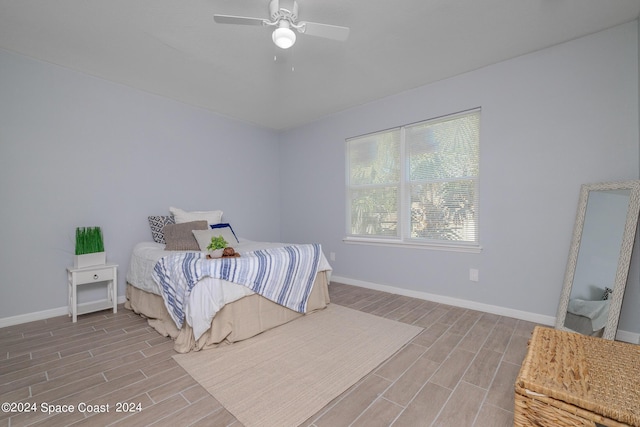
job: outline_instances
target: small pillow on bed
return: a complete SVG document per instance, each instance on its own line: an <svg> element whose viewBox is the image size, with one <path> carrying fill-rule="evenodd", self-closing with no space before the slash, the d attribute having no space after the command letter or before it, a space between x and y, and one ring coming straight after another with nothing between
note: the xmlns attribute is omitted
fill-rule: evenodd
<svg viewBox="0 0 640 427"><path fill-rule="evenodd" d="M175 220L173 216L149 216L148 221L151 229L152 235L154 242L163 244L166 243L163 230L166 225L171 224L175 224Z"/></svg>
<svg viewBox="0 0 640 427"><path fill-rule="evenodd" d="M170 251L200 251L200 248L192 232L194 230L207 230L208 226L206 221L202 220L178 224L169 224L164 227L164 235L166 242L165 250Z"/></svg>
<svg viewBox="0 0 640 427"><path fill-rule="evenodd" d="M178 208L170 207L169 209L171 213L175 218L176 225L178 224L195 221L204 220L209 224L217 224L221 222L223 212L221 210L209 211L198 211L188 212Z"/></svg>
<svg viewBox="0 0 640 427"><path fill-rule="evenodd" d="M226 240L229 247L233 247L238 242L233 232L230 228L215 228L217 229L199 230L193 230L192 233L196 240L201 251L207 251L207 246L210 244L212 237L222 236Z"/></svg>

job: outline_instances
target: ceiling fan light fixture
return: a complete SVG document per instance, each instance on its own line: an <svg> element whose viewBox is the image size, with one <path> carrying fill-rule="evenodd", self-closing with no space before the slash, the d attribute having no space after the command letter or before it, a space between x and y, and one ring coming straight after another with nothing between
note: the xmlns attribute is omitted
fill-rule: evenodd
<svg viewBox="0 0 640 427"><path fill-rule="evenodd" d="M278 28L275 29L272 34L272 39L275 44L279 47L283 49L287 49L294 45L296 41L296 36L295 32L291 29L288 21L282 20L279 24Z"/></svg>
<svg viewBox="0 0 640 427"><path fill-rule="evenodd" d="M339 26L306 21L298 21L298 5L296 0L270 0L269 7L269 19L228 15L214 14L214 22L221 24L234 24L245 25L266 26L272 29L272 39L275 45L282 49L288 49L296 43L297 33L339 41L344 41L348 38L349 32L349 28Z"/></svg>

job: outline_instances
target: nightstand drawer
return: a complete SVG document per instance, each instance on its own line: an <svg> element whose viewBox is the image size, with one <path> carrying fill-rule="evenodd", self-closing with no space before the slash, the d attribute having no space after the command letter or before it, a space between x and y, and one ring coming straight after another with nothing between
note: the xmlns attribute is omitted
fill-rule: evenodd
<svg viewBox="0 0 640 427"><path fill-rule="evenodd" d="M104 281L113 280L114 276L114 268L110 267L109 268L99 269L92 269L89 271L82 271L76 272L76 283L81 284L85 283L98 282Z"/></svg>

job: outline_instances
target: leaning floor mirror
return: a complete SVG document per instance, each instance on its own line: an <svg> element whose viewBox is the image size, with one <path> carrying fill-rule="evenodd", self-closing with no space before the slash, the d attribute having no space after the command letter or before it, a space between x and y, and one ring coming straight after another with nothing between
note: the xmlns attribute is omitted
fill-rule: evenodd
<svg viewBox="0 0 640 427"><path fill-rule="evenodd" d="M585 184L581 188L576 220L556 321L556 328L600 337L611 340L615 339L629 268L640 210L640 180L591 184Z"/></svg>

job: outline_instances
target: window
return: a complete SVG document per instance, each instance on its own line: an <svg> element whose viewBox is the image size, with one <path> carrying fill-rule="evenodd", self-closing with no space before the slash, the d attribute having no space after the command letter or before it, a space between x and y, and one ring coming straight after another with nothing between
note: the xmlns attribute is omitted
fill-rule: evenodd
<svg viewBox="0 0 640 427"><path fill-rule="evenodd" d="M478 109L362 136L351 138L346 141L347 163L347 241L376 243L428 245L446 248L479 249L477 208L478 203L479 147L479 132L480 110Z"/></svg>

